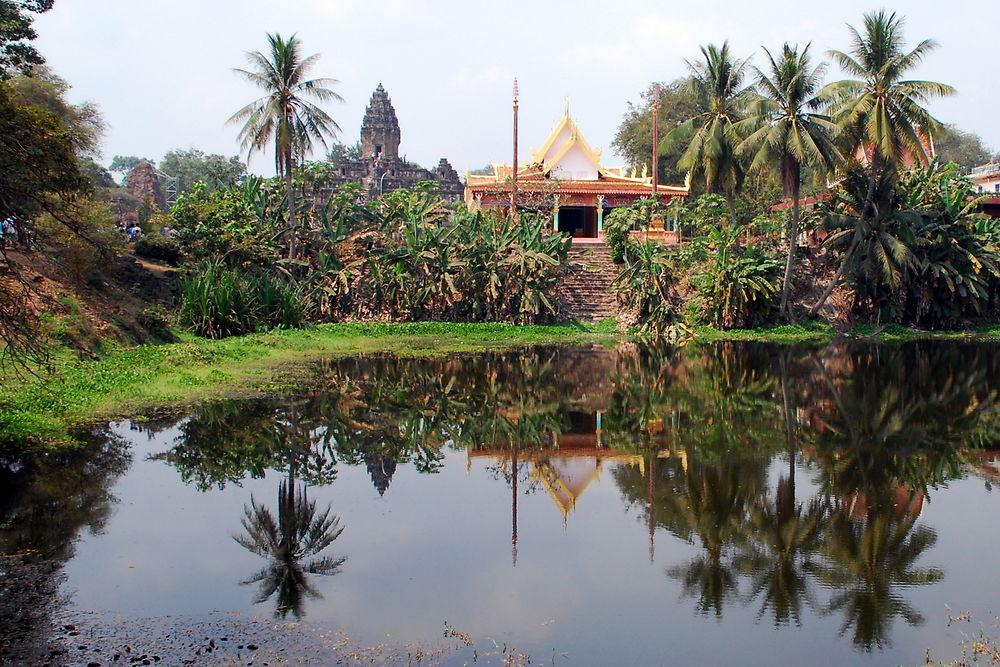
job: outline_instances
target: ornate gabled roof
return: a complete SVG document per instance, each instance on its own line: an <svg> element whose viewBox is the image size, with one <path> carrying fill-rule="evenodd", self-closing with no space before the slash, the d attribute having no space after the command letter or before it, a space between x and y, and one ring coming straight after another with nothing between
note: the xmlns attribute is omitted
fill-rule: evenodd
<svg viewBox="0 0 1000 667"><path fill-rule="evenodd" d="M568 104L562 117L557 123L547 140L539 150L532 150L533 162L545 165L549 170L574 146L579 146L582 151L592 162L596 168L600 169L600 161L601 151L592 149L584 138L576 123L569 114ZM563 134L568 131L568 137L561 143L557 143Z"/></svg>
<svg viewBox="0 0 1000 667"><path fill-rule="evenodd" d="M532 184L541 185L546 181L558 182L560 191L569 190L584 192L635 194L647 194L652 184L651 179L644 172L641 177L627 176L625 167L606 167L600 164L601 151L590 146L570 114L568 106L540 149L532 149L532 162L519 166L517 174L519 187L531 188ZM554 172L561 162L575 147L591 164L596 178L583 179L559 178ZM512 168L511 164L493 163L493 174L488 175L468 174L466 178L467 187L475 191L494 190L498 184L504 184L512 178ZM687 186L671 186L658 184L657 191L665 195L686 196L689 192Z"/></svg>

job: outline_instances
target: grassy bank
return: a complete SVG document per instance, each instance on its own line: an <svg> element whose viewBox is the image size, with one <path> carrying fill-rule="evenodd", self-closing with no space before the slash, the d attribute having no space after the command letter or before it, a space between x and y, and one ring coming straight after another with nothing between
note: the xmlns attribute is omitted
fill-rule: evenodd
<svg viewBox="0 0 1000 667"><path fill-rule="evenodd" d="M214 341L192 337L174 344L113 348L99 361L83 361L64 356L54 357L52 374L19 375L6 368L0 380L0 451L70 443L68 432L75 424L132 413L148 408L182 404L211 397L276 391L294 379L282 371L296 362L327 355L341 355L372 351L390 351L402 354L426 354L493 349L524 344L553 343L579 343L612 339L614 322L595 325L523 326L496 324L413 323L396 324L352 323L322 325L306 330L276 331Z"/></svg>
<svg viewBox="0 0 1000 667"><path fill-rule="evenodd" d="M0 376L0 453L71 442L68 432L75 425L161 407L178 406L212 397L243 396L275 392L302 382L300 362L315 358L385 350L404 355L424 355L483 350L542 343L614 343L617 339L613 319L595 325L521 326L494 324L423 323L348 323L323 325L304 330L276 331L214 341L188 336L179 343L130 347L114 347L99 361L83 361L66 355L55 357L52 374L18 375L7 369ZM842 336L824 321L791 326L773 326L741 331L721 331L705 327L695 330L695 343L728 340L762 341L787 344L811 342L821 344ZM892 325L881 328L859 327L847 337L900 343L919 338L967 338L1000 340L1000 326L983 327L973 332L919 332Z"/></svg>
<svg viewBox="0 0 1000 667"><path fill-rule="evenodd" d="M895 343L919 340L963 340L1000 341L1000 325L986 325L965 331L927 331L910 329L897 324L880 325L860 325L845 332L838 332L828 322L816 320L795 325L771 325L747 330L720 330L709 327L695 327L695 342L734 341L755 341L786 344L814 342L819 343L828 342L836 338L877 341L887 343Z"/></svg>

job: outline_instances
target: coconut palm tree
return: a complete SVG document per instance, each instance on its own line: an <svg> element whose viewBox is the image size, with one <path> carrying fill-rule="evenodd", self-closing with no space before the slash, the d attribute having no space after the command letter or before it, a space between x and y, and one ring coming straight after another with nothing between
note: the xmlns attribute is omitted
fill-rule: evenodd
<svg viewBox="0 0 1000 667"><path fill-rule="evenodd" d="M820 94L831 102L834 120L840 125L846 140L844 151L867 162L870 170L869 194L860 216L858 229L833 280L810 311L810 317L817 313L842 277L850 258L861 239L864 224L872 214L872 198L879 180L895 177L899 167L908 159L915 159L926 165L929 159L922 139L938 130L942 126L922 105L932 98L954 94L954 89L946 84L903 78L938 46L933 40L923 40L911 51L903 51L903 18L882 10L864 15L864 33L850 26L852 45L849 53L833 50L828 53L844 71L855 78L828 84Z"/></svg>
<svg viewBox="0 0 1000 667"><path fill-rule="evenodd" d="M326 149L326 137L335 137L340 128L328 114L310 100L320 102L343 101L342 97L328 87L339 82L330 78L307 79L307 75L318 59L318 53L303 59L300 54L300 43L294 34L286 40L276 33L267 35L270 47L268 55L255 50L246 54L253 70L233 70L266 92L264 96L241 108L228 121L232 123L243 122L238 138L248 155L264 149L274 140L276 172L285 179L288 212L289 252L292 257L295 253L295 231L297 226L293 182L293 170L311 152L314 141Z"/></svg>
<svg viewBox="0 0 1000 667"><path fill-rule="evenodd" d="M792 199L792 216L788 230L789 245L785 270L780 308L794 324L794 317L788 301L797 243L800 208L799 204L802 166L807 165L830 173L843 159L834 142L838 129L828 116L808 111L820 107L819 91L821 79L825 71L825 63L811 68L808 44L802 51L786 43L777 59L765 48L770 74L754 67L760 99L752 104L749 117L737 125L753 128L753 132L739 145L739 154L752 156L751 169L778 171L785 194Z"/></svg>
<svg viewBox="0 0 1000 667"><path fill-rule="evenodd" d="M744 179L744 168L736 150L741 140L736 127L752 97L752 87L742 85L748 64L747 60L735 61L730 53L727 41L721 48L711 44L700 48L705 60L686 63L691 72L691 82L699 107L705 110L676 127L664 140L668 149L687 144L678 162L678 168L687 172L689 177L698 174L703 175L706 192L725 194L730 209L731 223L735 223L735 194Z"/></svg>

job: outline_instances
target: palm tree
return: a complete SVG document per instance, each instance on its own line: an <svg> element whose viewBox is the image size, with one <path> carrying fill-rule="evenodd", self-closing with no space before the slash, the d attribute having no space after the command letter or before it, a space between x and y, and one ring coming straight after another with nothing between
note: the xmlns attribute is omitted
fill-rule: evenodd
<svg viewBox="0 0 1000 667"><path fill-rule="evenodd" d="M825 64L810 68L809 45L800 51L786 42L777 61L766 48L770 75L755 67L758 91L763 96L752 105L749 118L739 124L757 128L739 145L739 153L752 155L751 169L775 169L779 171L785 195L791 197L793 214L788 229L789 243L780 308L794 324L794 317L788 301L797 243L800 208L799 204L802 166L806 165L830 172L843 160L834 142L838 129L828 116L807 111L821 106L818 93Z"/></svg>
<svg viewBox="0 0 1000 667"><path fill-rule="evenodd" d="M747 60L733 61L727 41L720 48L712 44L700 48L705 60L686 63L691 72L691 83L700 108L707 109L677 126L664 140L669 148L686 143L686 147L678 162L678 168L687 172L689 176L699 173L703 175L706 191L725 194L730 209L731 223L735 223L735 193L744 179L744 169L736 150L741 140L736 125L742 118L742 113L750 100L752 88L743 86Z"/></svg>
<svg viewBox="0 0 1000 667"><path fill-rule="evenodd" d="M929 161L922 139L942 126L922 105L934 97L952 95L955 91L951 86L929 81L903 79L938 45L932 40L924 40L908 53L903 50L903 18L881 10L864 16L864 34L849 26L852 36L851 54L835 50L828 53L844 71L857 78L831 83L820 94L831 101L835 121L841 126L848 141L845 147L853 156L862 151L870 169L869 194L859 215L861 223L833 280L810 311L810 317L816 314L842 277L850 258L861 239L861 229L872 214L872 200L878 180L894 178L900 165L910 156L925 164Z"/></svg>
<svg viewBox="0 0 1000 667"><path fill-rule="evenodd" d="M293 170L312 149L314 140L326 149L326 138L335 136L340 129L335 121L309 98L320 102L343 101L342 97L327 87L336 84L337 80L325 78L307 79L306 75L319 58L318 53L301 59L299 41L294 34L286 40L277 34L267 34L271 52L266 55L258 51L248 53L247 58L254 70L234 69L267 94L241 108L228 121L232 123L244 122L239 134L241 145L249 154L263 149L274 140L276 172L285 179L288 212L289 252L294 258L296 219Z"/></svg>

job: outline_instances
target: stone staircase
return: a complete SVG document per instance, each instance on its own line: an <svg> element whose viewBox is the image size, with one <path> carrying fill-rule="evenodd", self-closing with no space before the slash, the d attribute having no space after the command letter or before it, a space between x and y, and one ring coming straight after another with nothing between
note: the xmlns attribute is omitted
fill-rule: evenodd
<svg viewBox="0 0 1000 667"><path fill-rule="evenodd" d="M563 275L558 285L557 292L558 298L561 303L561 316L565 319L577 319L589 321L598 321L605 318L618 316L618 308L615 294L611 289L611 284L622 268L611 260L609 248L604 243L594 243L573 248L569 251L568 258L570 266Z"/></svg>

